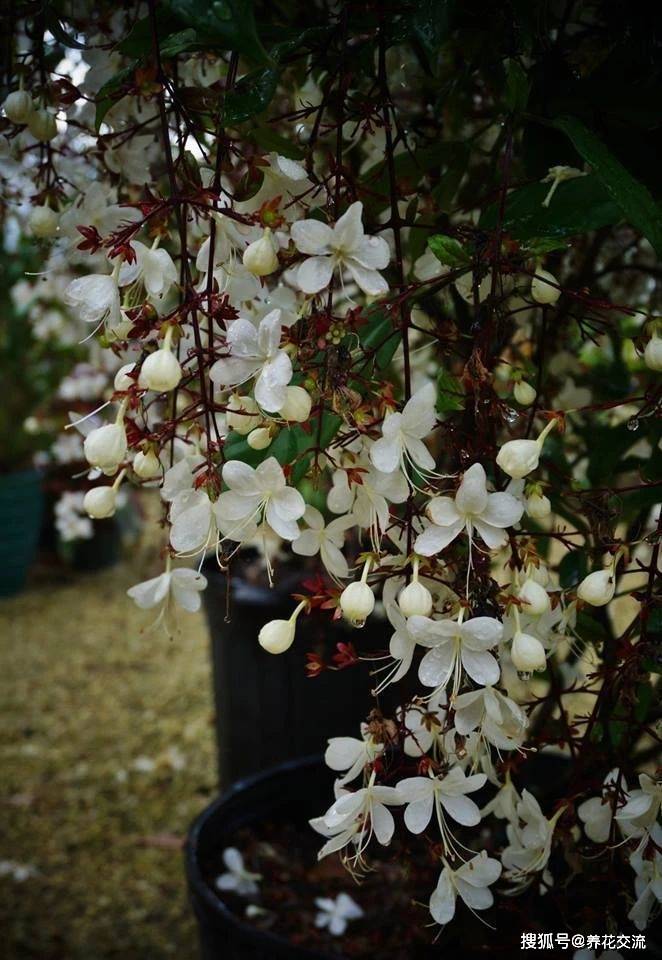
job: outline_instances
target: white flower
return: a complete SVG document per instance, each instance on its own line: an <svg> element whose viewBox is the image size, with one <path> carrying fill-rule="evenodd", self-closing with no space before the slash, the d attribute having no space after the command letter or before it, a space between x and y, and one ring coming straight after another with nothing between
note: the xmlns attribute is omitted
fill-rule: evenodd
<svg viewBox="0 0 662 960"><path fill-rule="evenodd" d="M399 793L395 788L374 784L375 775L373 771L369 785L354 792L343 793L322 817L310 821L312 827L318 832L330 838L318 853L318 860L341 849L351 842L356 844L356 851L351 858L356 862L360 861L363 853L373 835L382 846L390 844L395 828L394 818L386 805L400 805L403 801Z"/></svg>
<svg viewBox="0 0 662 960"><path fill-rule="evenodd" d="M511 699L492 686L488 685L483 688L461 694L454 700L455 714L455 728L461 735L465 736L477 729L486 740L499 749L515 749L521 744L527 724L526 717L521 708Z"/></svg>
<svg viewBox="0 0 662 960"><path fill-rule="evenodd" d="M444 730L447 716L447 701L445 691L441 690L435 692L430 698L423 703L415 703L404 710L399 710L402 716L405 735L403 747L406 755L419 758L433 748L434 755L437 756L443 752Z"/></svg>
<svg viewBox="0 0 662 960"><path fill-rule="evenodd" d="M346 931L348 921L361 918L364 914L362 910L348 894L340 893L335 899L329 898L315 898L315 905L320 909L315 918L315 925L319 928L328 927L329 932L335 936L340 936Z"/></svg>
<svg viewBox="0 0 662 960"><path fill-rule="evenodd" d="M523 380L520 380L515 383L513 391L516 402L523 406L530 406L535 400L537 395L535 389L527 382Z"/></svg>
<svg viewBox="0 0 662 960"><path fill-rule="evenodd" d="M408 463L425 471L434 471L435 462L422 439L430 433L436 421L435 402L437 397L434 384L428 383L414 394L406 404L402 412L389 412L382 423L382 437L370 447L370 458L375 468L385 474L389 474Z"/></svg>
<svg viewBox="0 0 662 960"><path fill-rule="evenodd" d="M342 469L335 470L332 476L332 485L327 498L327 507L334 513L340 514L352 512L358 525L363 528L370 530L373 539L376 543L388 526L389 518L389 510L388 503L402 504L408 497L409 489L406 479L399 469L389 473L382 473L371 466L369 469L359 468L353 475L354 482L350 484L348 472Z"/></svg>
<svg viewBox="0 0 662 960"><path fill-rule="evenodd" d="M606 843L610 836L614 819L615 805L614 807L615 792L614 787L618 780L618 769L610 771L604 781L601 797L592 797L581 803L577 809L578 816L582 820L587 836L596 843ZM621 778L620 786L627 798L627 784L624 778Z"/></svg>
<svg viewBox="0 0 662 960"><path fill-rule="evenodd" d="M326 526L322 514L315 508L307 505L303 518L308 527L292 543L293 552L302 556L313 556L319 553L324 566L331 576L339 579L348 577L348 565L342 551L346 531L355 525L355 518L351 515L336 518Z"/></svg>
<svg viewBox="0 0 662 960"><path fill-rule="evenodd" d="M85 439L84 444L84 453L86 458L91 465L103 470L113 470L126 456L128 447L126 432L123 421L110 424L106 424L91 431Z"/></svg>
<svg viewBox="0 0 662 960"><path fill-rule="evenodd" d="M565 808L561 807L551 819L545 819L537 800L525 789L517 806L517 821L510 822L507 827L509 845L503 850L502 861L507 871L508 878L517 882L527 882L529 876L545 869L549 859L555 826Z"/></svg>
<svg viewBox="0 0 662 960"><path fill-rule="evenodd" d="M312 398L308 392L301 386L287 386L285 389L285 401L278 411L281 417L288 421L303 423L309 419L312 406Z"/></svg>
<svg viewBox="0 0 662 960"><path fill-rule="evenodd" d="M335 271L347 270L362 291L369 296L380 296L388 292L388 285L378 271L387 267L390 257L389 244L382 238L365 235L362 223L362 202L354 202L333 227L312 219L295 222L291 229L291 235L298 250L309 256L299 267L297 273L297 284L305 294L315 294L328 286Z"/></svg>
<svg viewBox="0 0 662 960"><path fill-rule="evenodd" d="M658 372L662 372L662 337L656 327L644 350L644 363L649 369Z"/></svg>
<svg viewBox="0 0 662 960"><path fill-rule="evenodd" d="M138 451L135 456L132 465L134 473L141 479L148 480L158 477L161 473L161 464L159 458L151 447L147 452Z"/></svg>
<svg viewBox="0 0 662 960"><path fill-rule="evenodd" d="M81 320L98 325L103 323L112 329L120 324L122 320L119 289L114 275L93 274L73 280L66 289L64 295L64 302L76 310Z"/></svg>
<svg viewBox="0 0 662 960"><path fill-rule="evenodd" d="M215 542L217 531L214 513L214 507L206 491L202 489L197 490L187 489L173 496L168 518L171 520L170 543L177 554L191 556L205 550Z"/></svg>
<svg viewBox="0 0 662 960"><path fill-rule="evenodd" d="M340 607L345 618L355 627L362 627L374 609L375 599L373 591L365 581L361 580L350 584L342 591L340 598Z"/></svg>
<svg viewBox="0 0 662 960"><path fill-rule="evenodd" d="M289 383L293 373L291 360L286 352L280 349L282 323L280 309L275 309L264 317L257 328L248 320L240 318L233 321L226 337L230 356L217 360L210 370L210 378L218 386L226 387L239 385L252 377L256 377L254 392L256 401L266 410L277 411L286 401L286 387Z"/></svg>
<svg viewBox="0 0 662 960"><path fill-rule="evenodd" d="M243 253L243 264L249 272L259 277L266 276L278 269L279 263L277 253L277 248L270 229L266 228L261 237L250 244Z"/></svg>
<svg viewBox="0 0 662 960"><path fill-rule="evenodd" d="M104 486L94 488L86 492L83 502L83 507L88 516L94 519L104 519L113 516L116 511L117 503L117 492L114 486Z"/></svg>
<svg viewBox="0 0 662 960"><path fill-rule="evenodd" d="M552 274L538 267L531 284L531 294L534 300L540 304L552 304L556 302L560 296L561 291L558 286L558 282Z"/></svg>
<svg viewBox="0 0 662 960"><path fill-rule="evenodd" d="M586 176L585 172L573 167L562 165L556 165L550 167L546 176L542 178L541 182L551 182L551 186L545 198L542 203L542 207L548 207L557 188L560 183L576 178Z"/></svg>
<svg viewBox="0 0 662 960"><path fill-rule="evenodd" d="M595 571L584 578L577 588L577 595L581 600L594 606L603 606L609 603L615 595L616 582L615 569L621 555L617 554L603 570Z"/></svg>
<svg viewBox="0 0 662 960"><path fill-rule="evenodd" d="M245 868L242 854L235 848L231 847L224 850L222 858L227 871L216 878L215 885L218 890L225 891L231 891L239 896L248 897L256 894L260 891L257 881L261 880L261 875L250 872Z"/></svg>
<svg viewBox="0 0 662 960"><path fill-rule="evenodd" d="M617 811L615 818L624 831L632 833L648 829L657 819L662 803L662 781L653 780L649 775L642 773L639 777L639 788L631 791L626 804Z"/></svg>
<svg viewBox="0 0 662 960"><path fill-rule="evenodd" d="M487 493L485 469L478 462L466 471L453 500L449 497L438 497L431 499L426 510L432 522L415 541L415 551L424 556L431 556L446 548L465 528L470 539L476 531L490 549L498 548L507 542L506 529L521 520L524 505L508 492Z"/></svg>
<svg viewBox="0 0 662 960"><path fill-rule="evenodd" d="M196 612L201 606L201 592L206 589L207 581L205 577L195 570L187 568L179 568L174 570L167 570L158 577L142 582L130 588L127 593L140 609L151 609L159 605L170 595L179 606L188 612Z"/></svg>
<svg viewBox="0 0 662 960"><path fill-rule="evenodd" d="M540 456L542 452L545 439L556 424L556 420L552 419L547 425L536 440L523 439L508 441L501 448L496 458L496 462L506 474L515 479L522 479L538 467Z"/></svg>
<svg viewBox="0 0 662 960"><path fill-rule="evenodd" d="M397 789L406 805L404 816L405 825L413 834L420 834L427 828L434 811L436 815L444 846L448 847L448 828L445 822L444 812L455 821L466 826L475 826L481 821L481 815L478 806L466 795L483 787L486 781L486 775L481 773L467 777L459 766L453 766L446 775L440 778L435 776L430 772L428 776L416 776L398 781Z"/></svg>
<svg viewBox="0 0 662 960"><path fill-rule="evenodd" d="M372 764L384 751L384 744L376 742L370 733L367 724L362 724L362 739L350 737L335 737L329 739L324 758L326 765L331 769L345 774L338 780L338 785L342 786L354 780L364 769L368 764Z"/></svg>
<svg viewBox="0 0 662 960"><path fill-rule="evenodd" d="M57 232L59 221L58 214L47 205L34 207L31 211L28 218L28 225L32 235L38 238L49 238L54 236Z"/></svg>
<svg viewBox="0 0 662 960"><path fill-rule="evenodd" d="M295 540L299 535L299 529L296 521L304 515L306 505L300 493L287 485L282 467L274 457L270 457L254 468L238 460L227 461L223 466L222 477L229 490L219 496L214 506L214 510L220 530L226 538L239 542L254 534L261 516L276 534L286 540Z"/></svg>
<svg viewBox="0 0 662 960"><path fill-rule="evenodd" d="M544 646L538 638L521 630L517 630L514 635L511 648L511 655L512 661L517 671L526 674L542 670L546 667L546 654Z"/></svg>
<svg viewBox="0 0 662 960"><path fill-rule="evenodd" d="M644 857L644 850L640 847L630 856L630 864L636 873L635 888L637 899L628 914L628 918L634 923L638 930L644 930L650 922L650 914L662 900L662 855L659 850L662 846L662 829L659 824L655 824L651 834L654 846L650 859Z"/></svg>
<svg viewBox="0 0 662 960"><path fill-rule="evenodd" d="M398 605L404 616L409 617L416 615L429 616L432 611L433 605L433 598L428 588L415 579L403 588L398 595Z"/></svg>
<svg viewBox="0 0 662 960"><path fill-rule="evenodd" d="M139 378L139 384L142 388L153 390L160 393L171 391L177 387L182 377L182 370L178 360L171 350L171 342L174 328L169 327L165 335L163 345L158 349L146 357L141 366Z"/></svg>
<svg viewBox="0 0 662 960"><path fill-rule="evenodd" d="M291 647L295 639L296 623L294 619L275 619L265 624L260 630L258 637L258 641L261 647L271 654L279 654L284 652Z"/></svg>
<svg viewBox="0 0 662 960"><path fill-rule="evenodd" d="M252 397L248 396L241 396L233 392L227 403L226 416L226 421L228 428L244 436L250 434L254 428L258 426L260 419L260 414L258 405Z"/></svg>
<svg viewBox="0 0 662 960"><path fill-rule="evenodd" d="M119 277L119 286L125 286L140 279L149 295L156 298L161 298L165 296L173 284L177 282L178 276L177 268L170 255L167 251L159 248L149 247L137 240L132 240L131 245L137 258L132 262L125 261L120 268Z"/></svg>
<svg viewBox="0 0 662 960"><path fill-rule="evenodd" d="M31 95L23 89L20 89L9 93L2 106L8 119L15 124L25 124L32 113L34 106Z"/></svg>
<svg viewBox="0 0 662 960"><path fill-rule="evenodd" d="M517 595L519 599L524 605L524 611L529 614L537 616L548 612L550 608L550 600L549 595L544 587L531 578L527 578L521 585L518 590Z"/></svg>
<svg viewBox="0 0 662 960"><path fill-rule="evenodd" d="M451 921L455 915L457 895L472 911L488 909L493 903L493 896L488 887L500 878L502 867L498 861L488 857L484 850L454 871L444 860L445 864L434 892L431 897L429 907L431 915L436 922L443 925Z"/></svg>
<svg viewBox="0 0 662 960"><path fill-rule="evenodd" d="M457 694L462 676L462 668L479 685L493 685L498 681L500 673L497 659L488 651L498 643L503 633L503 624L491 617L477 617L463 623L461 619L437 620L414 616L408 622L409 631L419 644L432 648L423 658L419 667L419 680L426 686L444 689L454 674L453 695Z"/></svg>

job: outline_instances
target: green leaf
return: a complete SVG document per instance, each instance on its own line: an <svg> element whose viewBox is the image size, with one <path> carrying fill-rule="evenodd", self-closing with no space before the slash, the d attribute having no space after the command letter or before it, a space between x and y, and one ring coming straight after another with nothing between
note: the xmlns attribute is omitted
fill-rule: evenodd
<svg viewBox="0 0 662 960"><path fill-rule="evenodd" d="M417 0L413 12L411 23L413 37L418 40L429 58L433 59L437 56L440 47L449 34L455 5L454 0Z"/></svg>
<svg viewBox="0 0 662 960"><path fill-rule="evenodd" d="M524 70L517 60L511 59L505 62L506 82L503 98L507 109L514 114L522 113L526 109L531 87L530 82Z"/></svg>
<svg viewBox="0 0 662 960"><path fill-rule="evenodd" d="M465 393L461 381L446 371L441 369L437 377L437 393L436 410L440 413L457 411L464 409L464 401Z"/></svg>
<svg viewBox="0 0 662 960"><path fill-rule="evenodd" d="M586 575L588 571L586 557L582 550L575 550L566 554L560 562L558 570L559 576L559 581L562 588L567 589L576 586Z"/></svg>
<svg viewBox="0 0 662 960"><path fill-rule="evenodd" d="M163 58L174 57L181 53L198 49L201 45L198 39L196 31L190 27L182 31L176 32L166 37L164 41L160 44L160 53Z"/></svg>
<svg viewBox="0 0 662 960"><path fill-rule="evenodd" d="M125 83L132 79L137 65L135 61L132 64L121 70L111 78L99 89L96 99L95 126L97 133L106 115L113 105L123 97L117 95L121 90Z"/></svg>
<svg viewBox="0 0 662 960"><path fill-rule="evenodd" d="M224 115L225 124L232 125L250 118L262 112L267 108L275 93L279 77L279 70L268 67L243 77L233 90L229 91L225 98Z"/></svg>
<svg viewBox="0 0 662 960"><path fill-rule="evenodd" d="M551 242L611 225L621 221L623 217L621 209L611 198L603 184L594 174L560 183L548 208L542 206L549 189L549 183L534 183L513 191L508 195L503 227L512 236L519 241L545 240ZM495 229L498 218L498 205L494 204L488 208L480 218L479 225L482 229Z"/></svg>
<svg viewBox="0 0 662 960"><path fill-rule="evenodd" d="M662 214L645 185L635 179L599 138L578 119L570 116L563 116L554 120L554 126L568 136L576 150L590 166L611 197L620 208L628 222L647 238L658 256L662 256Z"/></svg>
<svg viewBox="0 0 662 960"><path fill-rule="evenodd" d="M382 371L386 368L392 359L400 343L399 326L390 314L377 308L367 324L359 329L359 339L365 352L375 350L374 361L377 367Z"/></svg>
<svg viewBox="0 0 662 960"><path fill-rule="evenodd" d="M60 19L57 13L50 4L47 3L45 13L45 23L48 29L55 39L68 48L85 49L86 44L77 40L75 36L73 36L64 28Z"/></svg>
<svg viewBox="0 0 662 960"><path fill-rule="evenodd" d="M181 20L183 27L193 28L204 46L234 51L243 55L250 61L259 65L271 64L271 58L263 46L258 35L254 14L252 0L182 0L165 0L163 6Z"/></svg>
<svg viewBox="0 0 662 960"><path fill-rule="evenodd" d="M304 159L305 155L304 150L291 140L276 133L271 127L266 124L256 126L249 134L261 150L265 152L275 152L290 159L300 161Z"/></svg>
<svg viewBox="0 0 662 960"><path fill-rule="evenodd" d="M534 257L540 257L547 253L558 250L567 249L567 242L557 238L544 237L540 238L534 238L526 242L523 249L530 255Z"/></svg>
<svg viewBox="0 0 662 960"><path fill-rule="evenodd" d="M442 234L438 234L428 238L428 245L435 256L441 263L452 268L467 266L470 262L470 258L456 239Z"/></svg>
<svg viewBox="0 0 662 960"><path fill-rule="evenodd" d="M439 173L443 163L455 158L457 151L457 144L452 141L418 149L412 154L405 152L398 155L394 161L396 183L399 195L405 197L415 193L423 176L429 173ZM380 161L363 174L360 185L361 197L366 211L371 217L388 207L390 200L390 178L387 162Z"/></svg>

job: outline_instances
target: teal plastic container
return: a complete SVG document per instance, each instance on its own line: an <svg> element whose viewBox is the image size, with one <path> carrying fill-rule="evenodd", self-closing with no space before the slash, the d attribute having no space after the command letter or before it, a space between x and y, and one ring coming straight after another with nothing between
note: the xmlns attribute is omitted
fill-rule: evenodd
<svg viewBox="0 0 662 960"><path fill-rule="evenodd" d="M42 475L36 470L30 469L9 474L0 474L0 597L8 597L19 593L25 585L28 570L34 558L40 533L43 511Z"/></svg>

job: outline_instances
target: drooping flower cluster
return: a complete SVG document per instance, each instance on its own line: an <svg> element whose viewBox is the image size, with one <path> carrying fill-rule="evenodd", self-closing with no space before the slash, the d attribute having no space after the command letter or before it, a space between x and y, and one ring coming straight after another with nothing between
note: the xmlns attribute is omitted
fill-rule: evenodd
<svg viewBox="0 0 662 960"><path fill-rule="evenodd" d="M325 761L338 775L333 803L312 825L324 839L320 857L338 853L357 875L367 864L373 843L389 846L399 828L425 839L439 878L428 903L433 921L444 926L461 909L488 910L497 891L511 895L554 886L560 844L577 844L578 823L601 850L621 837L636 878L629 917L642 930L659 897L659 785L643 773L640 792L612 777L595 797L595 768L619 749L619 738L652 736L646 710L635 703L651 672L650 643L660 615L655 605L659 523L646 464L659 450L648 428L657 400L648 372L660 371L660 321L647 318L625 368L624 349L612 358L620 381L588 390L590 361L611 382L591 344L613 351L621 331L603 296L563 286L571 273L555 238L505 236L502 219L448 218L437 161L409 164L408 128L425 131L439 110L418 114L389 88L382 28L375 30L376 71L359 91L343 76L315 67L325 49L292 46L276 88L279 107L264 130L254 114L232 122L204 96L206 68L215 97L232 105L253 76L240 58L167 46L147 75L129 64L130 82L118 72L123 53L91 36L81 97L53 114L19 84L4 105L14 144L43 144L29 221L49 271L64 262L70 272L61 300L120 364L101 423L86 431L83 454L99 483L83 499L89 517L110 518L126 485L159 490L165 564L128 593L141 609L200 608L205 560L228 568L242 548L257 547L273 582L281 549L318 563L323 576L314 591L296 592L290 617L265 623L256 639L267 656L291 649L302 616L341 617L354 629L373 624L383 637L380 653L355 656L370 661L376 694L406 691L390 717L368 704L360 737L331 738ZM579 765L571 799L526 780L529 755L555 751ZM554 164L540 202L549 217L565 188L589 174ZM229 848L219 889L250 893L258 880ZM354 915L348 902L319 900L320 924L335 933ZM641 624L614 627L618 595L643 575L633 589ZM610 489L620 462L617 493L639 495L638 506L621 514ZM74 140L81 129L96 147L77 155ZM201 111L189 110L191 88L201 93ZM127 24L117 15L113 41L126 34ZM435 151L434 135L412 157ZM506 197L513 185L507 178L495 192ZM97 98L97 130L88 107Z"/></svg>

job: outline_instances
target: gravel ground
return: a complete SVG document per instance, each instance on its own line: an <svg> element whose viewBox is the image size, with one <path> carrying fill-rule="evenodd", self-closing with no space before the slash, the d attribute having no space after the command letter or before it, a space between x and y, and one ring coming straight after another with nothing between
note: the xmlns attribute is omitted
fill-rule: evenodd
<svg viewBox="0 0 662 960"><path fill-rule="evenodd" d="M76 576L41 572L22 596L0 602L0 956L5 960L159 960L166 957L197 958L196 935L186 898L181 845L188 824L214 795L213 721L207 633L203 615L181 614L170 639L162 627L149 632L153 614L137 610L124 594L127 586L156 573L153 552L146 545L133 551L131 560L104 572Z"/></svg>

